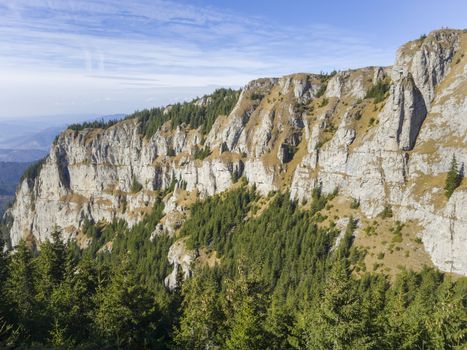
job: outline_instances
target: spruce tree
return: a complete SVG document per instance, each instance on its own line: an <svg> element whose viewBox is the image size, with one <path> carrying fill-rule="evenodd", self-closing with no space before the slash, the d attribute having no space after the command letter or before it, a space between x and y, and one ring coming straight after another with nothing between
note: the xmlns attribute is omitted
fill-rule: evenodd
<svg viewBox="0 0 467 350"><path fill-rule="evenodd" d="M182 348L199 349L214 348L219 346L219 339L218 328L222 321L217 294L218 293L216 284L213 278L209 276L196 276L183 284L183 314L180 321L180 326L176 333L175 338L176 343Z"/></svg>
<svg viewBox="0 0 467 350"><path fill-rule="evenodd" d="M264 326L266 315L267 300L265 292L265 286L257 278L248 276L240 265L238 278L233 281L229 281L225 297L224 308L227 318L227 329L226 340L224 348L230 350L245 349L258 350L267 348L267 338Z"/></svg>
<svg viewBox="0 0 467 350"><path fill-rule="evenodd" d="M8 279L8 261L6 253L4 251L4 242L0 237L0 315L4 315L6 311L7 304L7 300L5 286Z"/></svg>
<svg viewBox="0 0 467 350"><path fill-rule="evenodd" d="M345 260L336 260L327 278L323 291L322 298L314 301L316 306L313 308L311 314L308 318L309 322L306 332L306 343L307 349L333 349L337 350L352 349L369 349L370 340L365 329L365 323L363 316L360 297L356 292L355 285L350 274L349 268Z"/></svg>
<svg viewBox="0 0 467 350"><path fill-rule="evenodd" d="M55 228L52 233L51 241L46 241L41 244L39 257L37 259L38 274L39 272L37 287L38 285L38 298L42 301L47 301L53 291L63 280L65 271L66 253L66 247L61 238L61 234L59 230Z"/></svg>
<svg viewBox="0 0 467 350"><path fill-rule="evenodd" d="M35 276L35 272L32 253L23 240L17 247L16 253L11 257L10 272L6 287L6 294L8 299L11 304L16 320L16 322L27 335L31 335L34 325L34 321L36 316L35 312L37 311L35 299L36 293Z"/></svg>
<svg viewBox="0 0 467 350"><path fill-rule="evenodd" d="M462 174L460 169L458 169L458 164L455 155L453 155L451 162L450 168L447 175L445 185L445 189L444 187L446 197L449 199L453 193L455 189L459 186L462 180Z"/></svg>
<svg viewBox="0 0 467 350"><path fill-rule="evenodd" d="M467 300L467 288L465 282L461 286L460 290L456 292L454 283L447 277L436 292L437 300L433 312L428 315L426 319L429 338L429 347L437 350L446 349L462 349L467 343L467 310L466 306Z"/></svg>
<svg viewBox="0 0 467 350"><path fill-rule="evenodd" d="M94 318L95 325L99 334L104 337L108 344L119 349L138 349L152 345L154 347L158 340L155 335L158 326L159 316L155 302L148 290L138 282L126 257L122 262L115 267L108 285L100 286L94 299L97 306Z"/></svg>

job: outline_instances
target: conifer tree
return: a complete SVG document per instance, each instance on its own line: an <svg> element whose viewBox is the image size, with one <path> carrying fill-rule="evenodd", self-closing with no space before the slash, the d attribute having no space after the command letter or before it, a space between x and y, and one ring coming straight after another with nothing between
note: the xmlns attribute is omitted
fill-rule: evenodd
<svg viewBox="0 0 467 350"><path fill-rule="evenodd" d="M75 265L72 248L68 246L65 265L63 281L53 291L49 299L49 308L52 318L53 326L50 332L52 341L55 346L64 346L66 341L72 341L79 342L83 339L88 339L92 333L91 325L92 321L90 315L93 308L92 297L95 292L97 283L96 278L97 273L92 263L88 258L83 258L78 266ZM81 327L75 327L78 323Z"/></svg>
<svg viewBox="0 0 467 350"><path fill-rule="evenodd" d="M454 154L451 161L451 165L446 178L445 189L444 187L446 197L449 199L454 191L460 184L462 180L462 174L460 169L458 169L458 164L455 156Z"/></svg>
<svg viewBox="0 0 467 350"><path fill-rule="evenodd" d="M155 302L147 289L143 286L139 284L126 257L122 262L115 267L108 285L99 287L95 299L97 305L97 309L94 318L98 333L106 339L108 343L119 349L139 349L150 345L155 346L154 343L158 341L155 335L157 329L159 318Z"/></svg>
<svg viewBox="0 0 467 350"><path fill-rule="evenodd" d="M66 253L66 247L61 238L61 233L56 227L52 233L51 241L46 241L40 245L40 254L37 260L38 274L39 272L38 283L38 299L42 301L47 301L54 289L63 281L65 271Z"/></svg>
<svg viewBox="0 0 467 350"><path fill-rule="evenodd" d="M306 337L306 343L307 349L333 349L337 350L352 349L368 349L370 340L366 334L365 325L365 321L362 314L361 303L359 296L355 291L354 284L350 275L349 269L345 260L336 260L324 285L322 299L314 302L319 305L313 309L312 317L308 317L309 321Z"/></svg>
<svg viewBox="0 0 467 350"><path fill-rule="evenodd" d="M229 281L226 292L224 308L227 318L227 329L226 340L224 348L229 350L246 349L257 350L267 348L267 336L264 328L264 324L266 313L267 302L264 285L253 277L249 277L240 264L239 273L237 279L233 281Z"/></svg>
<svg viewBox="0 0 467 350"><path fill-rule="evenodd" d="M180 321L180 325L175 337L175 341L181 348L200 349L210 349L219 346L219 339L218 328L222 321L220 310L217 297L217 287L215 281L208 275L207 277L194 275L196 276L184 283L182 292L183 298L183 314Z"/></svg>
<svg viewBox="0 0 467 350"><path fill-rule="evenodd" d="M16 253L12 257L11 261L9 278L6 284L6 294L12 306L16 319L17 324L28 334L34 327L34 323L36 307L35 298L35 274L32 253L23 240L18 245Z"/></svg>
<svg viewBox="0 0 467 350"><path fill-rule="evenodd" d="M465 282L456 294L455 286L449 278L446 278L437 291L437 302L434 306L434 311L427 316L427 328L430 339L429 343L430 347L437 350L446 349L460 349L467 344L467 310L466 306L467 300L467 288Z"/></svg>
<svg viewBox="0 0 467 350"><path fill-rule="evenodd" d="M8 261L6 253L4 251L4 242L0 237L0 315L4 315L6 311L7 300L5 286L8 279Z"/></svg>

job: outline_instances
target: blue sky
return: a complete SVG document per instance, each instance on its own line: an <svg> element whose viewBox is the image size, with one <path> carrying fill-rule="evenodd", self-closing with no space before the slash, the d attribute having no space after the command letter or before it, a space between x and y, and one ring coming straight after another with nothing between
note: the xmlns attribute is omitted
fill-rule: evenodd
<svg viewBox="0 0 467 350"><path fill-rule="evenodd" d="M407 41L440 27L466 28L467 1L461 0L323 1L306 0L288 1L238 0L234 1L194 0L190 1L128 0L1 0L0 8L0 119L27 118L48 115L53 116L124 113L194 97L209 92L219 86L238 87L257 77L282 75L295 72L315 72L347 69L370 65L392 65L396 48Z"/></svg>

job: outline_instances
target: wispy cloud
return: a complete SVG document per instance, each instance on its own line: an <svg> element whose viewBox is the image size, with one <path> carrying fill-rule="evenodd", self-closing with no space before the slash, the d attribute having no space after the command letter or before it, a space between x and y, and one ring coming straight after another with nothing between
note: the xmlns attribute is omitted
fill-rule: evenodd
<svg viewBox="0 0 467 350"><path fill-rule="evenodd" d="M389 64L393 52L374 48L366 41L339 28L315 24L300 24L295 27L275 26L261 18L249 17L219 9L183 5L170 1L102 1L6 0L0 7L0 69L1 79L0 115L29 114L36 108L37 113L46 113L48 107L59 114L68 99L66 92L75 94L72 101L98 93L110 98L100 98L100 102L83 108L83 110L100 109L107 111L110 104L102 100L121 102L113 107L126 111L134 109L136 104L150 101L167 102L169 94L162 92L182 88L196 92L209 90L213 86L239 86L258 76L275 76L298 71L314 71L352 68L376 63ZM21 99L19 95L37 86L46 86L48 90L40 92L41 98L34 106L15 105L13 101ZM128 89L141 90L140 98L126 93ZM159 100L148 95L151 88L161 96Z"/></svg>

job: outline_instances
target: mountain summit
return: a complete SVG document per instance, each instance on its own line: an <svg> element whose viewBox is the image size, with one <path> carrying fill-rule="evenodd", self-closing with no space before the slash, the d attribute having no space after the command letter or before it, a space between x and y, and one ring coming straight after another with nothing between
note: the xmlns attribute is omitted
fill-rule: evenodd
<svg viewBox="0 0 467 350"><path fill-rule="evenodd" d="M159 190L166 190L164 216L154 228L153 238L164 233L175 235L189 213L189 206L198 199L228 191L244 180L264 196L275 191L287 193L306 207L317 188L321 193L336 193L333 201L323 216L324 223L351 215L359 219L355 242L371 250L383 242L391 225L405 225L400 240L409 253L394 251L394 258L383 258L389 268L396 269L398 264L432 263L442 270L467 276L467 186L461 175L467 159L467 32L460 30L439 30L404 45L398 50L394 65L389 67L370 67L327 74L295 74L277 78L264 78L252 81L239 92L223 89L192 102L138 112L117 123L94 125L75 125L61 134L52 146L46 159L28 173L18 188L15 202L6 215L11 219L8 242L14 248L22 238L35 243L50 239L55 227L60 227L66 239L72 238L85 247L90 240L82 234L82 227L87 222L109 222L122 218L132 226L141 221L157 201ZM188 275L191 262L201 253L193 253L178 240L169 250L169 259L176 267L165 283L174 286L179 266ZM446 179L452 164L461 181L448 196L445 192ZM381 230L380 239L364 233L375 229ZM374 224L375 218L387 218L378 224Z"/></svg>

